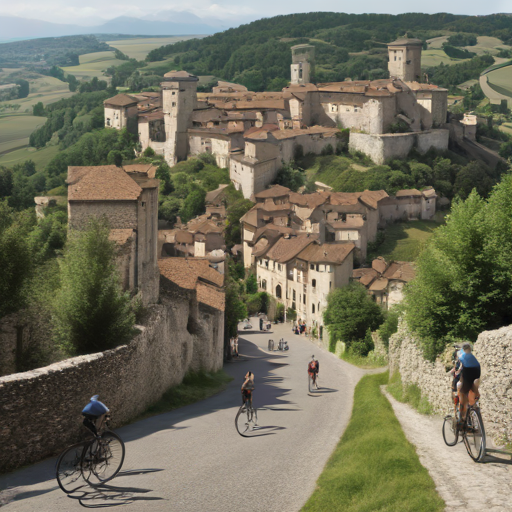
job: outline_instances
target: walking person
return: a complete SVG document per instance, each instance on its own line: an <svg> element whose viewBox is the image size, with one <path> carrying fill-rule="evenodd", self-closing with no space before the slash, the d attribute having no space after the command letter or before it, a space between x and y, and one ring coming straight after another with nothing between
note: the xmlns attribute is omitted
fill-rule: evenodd
<svg viewBox="0 0 512 512"><path fill-rule="evenodd" d="M238 345L238 334L234 339L234 353L238 359L239 356Z"/></svg>

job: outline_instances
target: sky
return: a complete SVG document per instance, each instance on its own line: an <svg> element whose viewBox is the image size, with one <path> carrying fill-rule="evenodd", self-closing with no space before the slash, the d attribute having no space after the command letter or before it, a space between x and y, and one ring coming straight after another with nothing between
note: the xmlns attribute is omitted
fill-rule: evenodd
<svg viewBox="0 0 512 512"><path fill-rule="evenodd" d="M304 0L264 0L254 1L240 0L236 2L232 0L193 0L181 1L154 0L144 3L138 0L65 0L23 0L16 2L0 2L0 15L11 15L60 23L68 23L80 25L90 25L120 16L129 16L148 19L162 11L172 10L181 11L185 10L202 18L214 18L224 20L231 25L251 20L283 14L313 11L317 4ZM368 12L396 14L406 12L417 11L430 13L441 12L474 15L482 15L503 12L512 12L512 2L508 0L488 0L484 3L480 0L453 0L449 3L444 0L430 0L430 2L413 3L408 0L366 0L362 2L352 2L336 0L322 0L321 11L350 12L357 13Z"/></svg>

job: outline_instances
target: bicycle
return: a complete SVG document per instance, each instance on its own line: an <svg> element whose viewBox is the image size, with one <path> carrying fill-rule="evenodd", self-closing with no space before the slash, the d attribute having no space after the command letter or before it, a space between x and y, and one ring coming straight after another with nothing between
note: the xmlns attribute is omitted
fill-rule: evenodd
<svg viewBox="0 0 512 512"><path fill-rule="evenodd" d="M458 443L459 434L462 436L466 449L471 458L476 462L481 462L485 456L486 450L486 439L485 430L479 407L479 399L475 399L473 404L468 403L466 417L463 424L459 428L457 419L460 417L460 405L457 401L456 408L456 416L448 415L444 418L442 430L445 443L449 446L454 446Z"/></svg>
<svg viewBox="0 0 512 512"><path fill-rule="evenodd" d="M75 444L66 449L59 457L56 464L56 479L61 489L68 494L73 492L82 487L81 477L90 485L95 486L103 484L113 479L119 472L123 464L125 456L125 445L121 438L115 433L108 429L110 416L106 415L95 433L84 420L84 423L92 433L94 437Z"/></svg>
<svg viewBox="0 0 512 512"><path fill-rule="evenodd" d="M257 424L258 420L257 415L257 409L253 408L251 401L247 399L241 406L238 411L235 418L235 424L237 431L241 436L246 437L245 433L249 430L253 431Z"/></svg>

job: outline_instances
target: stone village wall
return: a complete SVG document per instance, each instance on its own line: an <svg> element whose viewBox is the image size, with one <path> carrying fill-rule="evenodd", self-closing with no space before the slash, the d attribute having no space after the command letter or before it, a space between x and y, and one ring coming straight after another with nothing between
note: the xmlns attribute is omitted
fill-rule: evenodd
<svg viewBox="0 0 512 512"><path fill-rule="evenodd" d="M481 365L482 373L480 389L481 397L480 405L487 435L499 443L512 439L512 325L492 331L485 331L480 334L474 346L474 353ZM390 375L399 370L403 385L416 384L428 399L435 412L443 415L453 411L450 395L451 377L446 371L450 359L440 357L433 363L425 360L418 346L404 322L400 322L398 332L390 337L389 350L389 363Z"/></svg>
<svg viewBox="0 0 512 512"><path fill-rule="evenodd" d="M131 420L160 398L170 387L179 384L188 371L216 371L222 368L223 359L224 313L197 303L194 291L179 290L171 284L167 284L167 291L161 295L161 304L150 306L148 319L140 332L130 343L105 352L77 357L31 371L0 377L0 471L12 470L25 464L32 463L59 452L68 445L80 439L85 433L80 412L94 394L99 394L100 398L112 411L112 424L114 428Z"/></svg>

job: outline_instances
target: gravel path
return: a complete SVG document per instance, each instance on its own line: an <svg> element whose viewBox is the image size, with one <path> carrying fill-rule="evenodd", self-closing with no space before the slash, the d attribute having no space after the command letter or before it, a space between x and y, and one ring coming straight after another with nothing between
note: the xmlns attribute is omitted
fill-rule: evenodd
<svg viewBox="0 0 512 512"><path fill-rule="evenodd" d="M227 390L207 400L121 428L118 432L126 443L126 459L121 474L111 482L112 487L100 491L84 488L83 498L88 506L110 506L116 504L126 504L134 511L205 512L290 512L299 510L314 490L316 481L350 419L355 385L366 372L348 364L291 332L289 326L277 325L272 333L240 333L240 351L243 361L225 364L225 370L235 378ZM68 498L57 486L54 477L55 459L51 459L0 478L0 505L4 501L6 512L67 512L80 509L78 493ZM243 376L249 369L256 374L255 407L259 408L259 423L263 428L258 437L250 439L241 438L235 430L234 417L241 401L240 390ZM321 363L320 380L321 391L310 397L307 391L307 364L313 352ZM268 338L273 338L276 343L282 336L287 340L291 348L285 353L267 351Z"/></svg>
<svg viewBox="0 0 512 512"><path fill-rule="evenodd" d="M415 446L422 465L427 468L436 485L437 490L446 503L446 510L450 512L462 511L467 512L497 512L512 511L512 466L510 461L487 455L483 463L476 463L470 458L462 441L452 448L445 445L442 434L443 418L422 415L408 405L397 401L382 386L382 390L390 402L408 440Z"/></svg>

